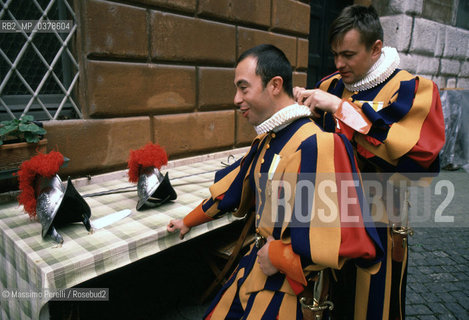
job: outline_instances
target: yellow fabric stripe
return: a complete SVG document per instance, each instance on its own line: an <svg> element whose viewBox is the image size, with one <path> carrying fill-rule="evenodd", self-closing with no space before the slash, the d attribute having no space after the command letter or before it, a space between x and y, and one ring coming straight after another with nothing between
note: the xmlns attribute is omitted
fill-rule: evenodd
<svg viewBox="0 0 469 320"><path fill-rule="evenodd" d="M217 182L210 186L209 191L210 189L212 199L214 199L227 191L229 187L239 172L240 170L240 166L238 166L238 167L221 179ZM252 141L251 148L255 143L259 141L260 144L260 142L266 135L267 134L263 134L258 136ZM248 154L250 150L244 155L244 157Z"/></svg>
<svg viewBox="0 0 469 320"><path fill-rule="evenodd" d="M238 279L243 278L245 269L241 269L238 273L233 283L225 292L218 303L215 307L215 310L212 315L211 319L215 320L218 319L225 319L230 309L236 294L237 290L237 285Z"/></svg>
<svg viewBox="0 0 469 320"><path fill-rule="evenodd" d="M386 274L385 291L383 307L383 320L387 320L389 317L390 298L391 292L391 286L392 264L392 238L390 233L390 229L388 227L387 238L387 248L386 252L389 254L387 254L386 265Z"/></svg>
<svg viewBox="0 0 469 320"><path fill-rule="evenodd" d="M297 315L297 298L295 295L291 295L285 294L282 303L280 307L278 316L278 320L283 320L296 319Z"/></svg>
<svg viewBox="0 0 469 320"><path fill-rule="evenodd" d="M384 109L388 104L392 97L394 101L397 96L393 96L399 89L400 85L402 81L408 81L414 78L414 76L405 70L402 70L396 74L379 92L374 99L374 101L384 101L385 104Z"/></svg>
<svg viewBox="0 0 469 320"><path fill-rule="evenodd" d="M322 91L327 91L330 85L334 79L340 79L340 74L338 74L324 81L319 85L319 89L324 90Z"/></svg>
<svg viewBox="0 0 469 320"><path fill-rule="evenodd" d="M262 290L264 288L267 277L260 268L256 257L256 260L247 278L243 284L242 288L245 293L247 294L258 291Z"/></svg>
<svg viewBox="0 0 469 320"><path fill-rule="evenodd" d="M272 299L275 292L266 290L264 290L259 292L255 298L254 302L247 318L247 320L257 320L261 319L265 312L268 306Z"/></svg>
<svg viewBox="0 0 469 320"><path fill-rule="evenodd" d="M422 126L432 106L433 94L433 81L419 77L419 84L413 105L406 116L398 122L390 126L387 138L384 143L377 146L372 145L365 140L363 136L359 134L355 136L356 141L366 149L376 155L380 157L391 164L396 165L399 158L411 150L419 140Z"/></svg>
<svg viewBox="0 0 469 320"><path fill-rule="evenodd" d="M334 161L329 158L334 154L334 138L333 134L327 133L317 134L317 149L322 151L318 154L312 216L309 233L310 238L311 256L314 263L338 269L341 267L342 262L339 262L339 249L341 240L340 223L339 202L337 198L337 192L330 192L326 195L324 190L321 190L321 182L326 182L337 190ZM324 201L326 198L329 203L331 201L336 206L330 209L329 204ZM320 210L324 213L322 217ZM324 216L329 219L324 219Z"/></svg>
<svg viewBox="0 0 469 320"><path fill-rule="evenodd" d="M272 187L276 187L276 182L280 181L284 173L295 173L295 177L298 167L294 168L290 167L295 171L289 172L285 172L285 168L290 162L290 157L304 140L308 137L317 132L322 132L320 128L312 121L305 124L298 129L280 151L279 154L281 159L275 171L272 181L267 182L266 190L262 191L266 192L265 197L266 204L265 202L259 225L260 232L264 237L273 233L273 223L272 216L277 213L272 211L272 205L277 203L277 199L272 199L272 195L277 196L277 190L273 192ZM264 147L259 157L255 170L256 173L260 172L261 161L264 157L267 149ZM292 194L294 194L294 186L297 184L295 180L293 184L289 182L292 189ZM255 176L256 186L259 186L259 175ZM272 140L271 136L269 135L266 145L270 143Z"/></svg>
<svg viewBox="0 0 469 320"><path fill-rule="evenodd" d="M239 166L229 173L227 175L211 186L209 188L211 195L212 199L214 199L227 191L233 181L236 177L240 170Z"/></svg>
<svg viewBox="0 0 469 320"><path fill-rule="evenodd" d="M371 275L366 271L361 268L357 267L356 281L355 302L354 316L354 320L359 320L366 319L367 315L367 311L369 296L370 285Z"/></svg>

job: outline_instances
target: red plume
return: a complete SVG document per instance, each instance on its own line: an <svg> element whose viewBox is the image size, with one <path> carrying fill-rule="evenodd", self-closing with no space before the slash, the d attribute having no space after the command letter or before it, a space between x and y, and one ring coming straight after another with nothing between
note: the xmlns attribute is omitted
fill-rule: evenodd
<svg viewBox="0 0 469 320"><path fill-rule="evenodd" d="M24 210L28 213L30 217L36 217L36 209L35 180L38 175L43 177L52 178L59 170L64 161L63 155L60 152L52 151L48 154L44 154L40 153L29 160L25 161L21 164L20 169L17 174L18 175L19 185L21 192L18 198L19 204L24 205Z"/></svg>
<svg viewBox="0 0 469 320"><path fill-rule="evenodd" d="M160 145L149 142L143 148L136 150L131 150L128 162L128 167L129 169L128 174L129 178L129 182L137 183L138 181L140 169L141 168L152 166L160 169L162 165L166 165L168 161L167 155L164 149Z"/></svg>

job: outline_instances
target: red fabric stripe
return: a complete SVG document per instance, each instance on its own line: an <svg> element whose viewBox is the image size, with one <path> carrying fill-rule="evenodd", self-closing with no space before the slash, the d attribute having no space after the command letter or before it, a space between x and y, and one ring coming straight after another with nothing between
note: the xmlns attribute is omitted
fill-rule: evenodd
<svg viewBox="0 0 469 320"><path fill-rule="evenodd" d="M376 256L376 251L373 242L364 228L363 219L361 213L361 207L354 187L347 187L347 197L354 199L355 204L348 204L343 212L339 207L341 219L341 244L339 250L340 257L355 258L362 257L370 260ZM338 193L339 205L348 200L346 198L342 199L341 183L353 181L352 169L347 151L341 139L338 135L334 135L334 160ZM352 219L357 219L358 216L358 222L348 222Z"/></svg>
<svg viewBox="0 0 469 320"><path fill-rule="evenodd" d="M420 137L416 145L412 148L408 154L408 157L414 160L426 169L434 162L445 142L445 129L444 118L439 93L436 84L433 84L433 98L432 105L426 119L425 120L421 129ZM418 80L416 83L416 91L418 88Z"/></svg>
<svg viewBox="0 0 469 320"><path fill-rule="evenodd" d="M296 295L299 295L304 289L303 285L287 276L286 277L286 278L290 285L293 291Z"/></svg>

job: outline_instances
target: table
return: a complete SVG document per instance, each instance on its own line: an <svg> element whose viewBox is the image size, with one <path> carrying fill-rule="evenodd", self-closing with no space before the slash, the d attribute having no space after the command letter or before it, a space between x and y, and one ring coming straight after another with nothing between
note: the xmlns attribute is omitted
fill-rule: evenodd
<svg viewBox="0 0 469 320"><path fill-rule="evenodd" d="M135 187L132 191L85 198L91 208L92 220L123 209L132 209L131 215L89 235L82 223L67 226L57 230L64 238L64 245L59 247L51 240L41 239L41 224L37 221L31 221L29 217L15 201L0 204L0 295L5 290L14 290L38 292L45 289L65 289L159 252L182 242L176 233L168 233L165 228L170 219L183 217L209 195L208 187L212 184L215 171L222 168L231 153L237 159L246 152L246 148L214 154L173 161L161 169L163 173L168 172L172 184L178 195L175 201L156 208L138 212L135 208L138 198ZM48 318L47 299L42 298L20 299L0 297L0 318L9 319L27 319ZM82 195L132 186L128 181L125 170L95 177L75 180L74 185ZM236 220L230 213L220 218L200 226L193 228L183 241L185 241L226 225Z"/></svg>

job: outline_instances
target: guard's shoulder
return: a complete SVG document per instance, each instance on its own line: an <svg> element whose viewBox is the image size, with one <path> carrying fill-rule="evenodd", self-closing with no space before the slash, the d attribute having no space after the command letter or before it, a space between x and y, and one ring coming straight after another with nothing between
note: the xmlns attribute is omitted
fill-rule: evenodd
<svg viewBox="0 0 469 320"><path fill-rule="evenodd" d="M316 84L316 88L319 88L325 90L329 87L330 83L336 79L340 79L341 77L338 71L335 72L327 76L322 79Z"/></svg>

